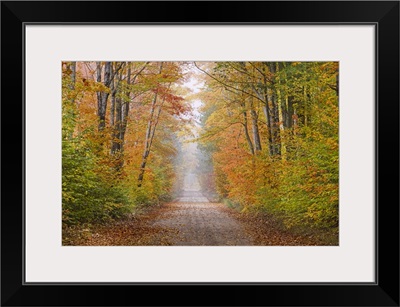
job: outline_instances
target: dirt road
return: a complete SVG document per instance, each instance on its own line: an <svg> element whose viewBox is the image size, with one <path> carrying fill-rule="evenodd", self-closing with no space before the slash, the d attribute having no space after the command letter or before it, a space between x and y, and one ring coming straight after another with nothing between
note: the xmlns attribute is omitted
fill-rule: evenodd
<svg viewBox="0 0 400 307"><path fill-rule="evenodd" d="M191 246L195 245L210 246L237 245L253 245L252 240L246 233L240 222L227 213L227 209L223 204L217 203L211 203L198 191L184 191L181 196L176 202L167 204L165 210L162 210L157 220L152 223L151 227L159 228L160 227L170 231L168 238L170 245L178 245Z"/></svg>
<svg viewBox="0 0 400 307"><path fill-rule="evenodd" d="M242 214L220 203L213 203L208 201L199 190L191 190L185 189L174 202L147 208L144 212L104 225L94 225L90 228L71 229L63 233L63 245L108 246L225 246L276 245L280 246L289 245L321 245L318 241L309 236L294 235L284 231L280 228L268 217Z"/></svg>

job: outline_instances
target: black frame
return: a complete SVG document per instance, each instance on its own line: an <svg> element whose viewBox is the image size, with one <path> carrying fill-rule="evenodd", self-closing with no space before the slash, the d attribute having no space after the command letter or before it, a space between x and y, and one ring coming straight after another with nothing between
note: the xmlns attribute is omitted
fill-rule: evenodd
<svg viewBox="0 0 400 307"><path fill-rule="evenodd" d="M185 2L121 1L71 2L55 1L18 2L6 1L1 3L1 106L2 168L1 221L1 306L121 306L131 305L158 306L308 306L399 306L399 53L399 1L354 1L342 2L320 1L295 1L219 2L195 1ZM46 284L36 285L23 283L23 247L24 165L24 82L23 77L24 61L23 36L25 23L50 23L67 24L72 23L103 23L214 24L330 24L376 24L377 43L376 48L377 53L376 156L377 252L377 282L372 284L284 284L239 284L198 283L184 284Z"/></svg>

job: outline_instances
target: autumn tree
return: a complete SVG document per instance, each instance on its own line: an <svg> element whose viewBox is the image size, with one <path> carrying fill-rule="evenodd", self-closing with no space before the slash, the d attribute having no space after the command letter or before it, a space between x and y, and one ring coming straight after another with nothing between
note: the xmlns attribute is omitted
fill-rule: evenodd
<svg viewBox="0 0 400 307"><path fill-rule="evenodd" d="M63 67L63 219L66 225L88 222L100 222L120 216L132 210L134 206L157 202L171 194L174 179L173 170L174 165L173 160L177 150L170 148L179 145L174 135L179 131L180 116L190 111L184 99L177 94L178 84L184 78L180 67L185 63L135 62L64 62Z"/></svg>
<svg viewBox="0 0 400 307"><path fill-rule="evenodd" d="M217 188L221 196L243 205L244 210L265 210L281 218L287 227L306 225L313 227L327 227L333 229L338 225L338 69L337 62L228 62L202 63L193 63L203 75L207 85L200 95L203 102L203 131L199 139L203 144L212 143L211 150Z"/></svg>

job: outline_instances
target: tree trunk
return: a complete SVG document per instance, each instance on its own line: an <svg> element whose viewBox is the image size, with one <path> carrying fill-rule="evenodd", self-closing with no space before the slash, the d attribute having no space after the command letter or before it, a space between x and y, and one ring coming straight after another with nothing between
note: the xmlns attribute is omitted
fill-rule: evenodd
<svg viewBox="0 0 400 307"><path fill-rule="evenodd" d="M262 72L262 88L260 93L259 94L255 87L253 87L253 90L257 92L259 99L264 103L262 107L263 112L266 120L267 129L268 147L269 152L270 156L274 156L274 145L273 134L272 119L270 107L269 103L268 88L268 84L266 70L265 70L268 66L266 62L264 62L264 68Z"/></svg>
<svg viewBox="0 0 400 307"><path fill-rule="evenodd" d="M111 96L110 115L110 126L113 127L115 123L115 105L116 95L117 89L115 83L115 77L111 82L110 87L111 92ZM111 73L113 73L113 67L111 67Z"/></svg>
<svg viewBox="0 0 400 307"><path fill-rule="evenodd" d="M111 153L114 154L121 151L121 145L120 132L121 128L122 110L122 102L120 97L116 97L115 108L115 124L114 126L112 138L113 138L112 143Z"/></svg>
<svg viewBox="0 0 400 307"><path fill-rule="evenodd" d="M142 157L142 162L140 168L140 172L138 178L138 187L142 187L141 186L144 176L145 168L147 161L148 156L150 152L150 140L152 132L153 118L156 104L157 100L158 93L156 92L153 99L150 112L150 116L147 127L146 132L145 141L145 145Z"/></svg>
<svg viewBox="0 0 400 307"><path fill-rule="evenodd" d="M76 62L70 62L69 69L70 67L71 73L71 87L70 85L71 90L74 90L75 89L76 77Z"/></svg>
<svg viewBox="0 0 400 307"><path fill-rule="evenodd" d="M103 92L98 92L97 96L98 100L98 119L99 117L98 130L100 131L104 130L105 126L106 112L107 105L107 101L109 94L109 92L101 91ZM104 85L109 88L110 87L111 79L111 62L106 62L105 64L104 75ZM97 68L97 72L99 72L97 78L98 78L98 82L101 82L101 68L99 63L98 61Z"/></svg>
<svg viewBox="0 0 400 307"><path fill-rule="evenodd" d="M120 95L116 97L115 102L114 109L115 107L114 116L115 120L114 118L112 133L112 141L111 152L114 156L117 153L121 154L122 150L122 146L123 140L121 139L122 119L123 115L122 112L122 107L123 105L121 95ZM118 77L117 78L117 84L116 91L120 91L120 82L122 79L122 71L114 76Z"/></svg>
<svg viewBox="0 0 400 307"><path fill-rule="evenodd" d="M276 78L276 82L278 86L276 89L277 97L278 120L279 131L280 135L280 147L282 160L286 160L286 146L284 138L284 126L283 115L282 104L283 106L282 94L280 88L281 83L280 78ZM276 72L279 72L279 63L276 63Z"/></svg>
<svg viewBox="0 0 400 307"><path fill-rule="evenodd" d="M259 131L258 124L258 115L256 111L252 108L250 112L252 121L252 128L254 143L255 147L255 151L261 151L262 149Z"/></svg>
<svg viewBox="0 0 400 307"><path fill-rule="evenodd" d="M101 62L96 62L96 68L97 82L100 83L102 82L102 69ZM102 99L102 92L98 91L96 92L97 98L97 108L98 106L97 112L99 117L99 111Z"/></svg>
<svg viewBox="0 0 400 307"><path fill-rule="evenodd" d="M297 112L295 107L293 107L293 134L296 135L297 135L298 123L298 117Z"/></svg>
<svg viewBox="0 0 400 307"><path fill-rule="evenodd" d="M265 91L264 95L265 99L265 104L263 109L267 124L268 139L269 151L271 157L275 154L274 149L274 139L272 123L273 122L269 103L269 99L268 90L265 84Z"/></svg>
<svg viewBox="0 0 400 307"><path fill-rule="evenodd" d="M337 71L336 78L336 95L339 96L339 71Z"/></svg>
<svg viewBox="0 0 400 307"><path fill-rule="evenodd" d="M245 111L243 111L243 116L244 122L243 122L245 137L247 141L249 148L250 151L253 156L255 154L254 147L249 134L247 120L247 112Z"/></svg>
<svg viewBox="0 0 400 307"><path fill-rule="evenodd" d="M70 71L70 81L69 88L72 92L73 91L75 90L76 76L76 62L69 62L69 64L67 64L67 71ZM74 97L71 98L71 103L74 103L75 101Z"/></svg>
<svg viewBox="0 0 400 307"><path fill-rule="evenodd" d="M268 64L270 71L270 72L273 76L273 86L272 86L270 99L271 103L272 127L273 135L273 139L274 155L280 155L281 153L280 138L279 123L279 110L278 110L276 93L275 84L275 76L276 70L275 63L273 62L269 62Z"/></svg>
<svg viewBox="0 0 400 307"><path fill-rule="evenodd" d="M142 157L142 162L140 166L140 169L138 179L138 187L141 187L144 177L145 169L147 162L148 157L150 153L151 146L155 131L157 121L161 111L161 109L160 108L158 113L156 121L154 123L154 112L155 112L158 95L158 89L157 89L154 95L154 97L151 106L149 119L146 132L145 141L145 145ZM159 73L160 75L162 71L163 62L160 62Z"/></svg>
<svg viewBox="0 0 400 307"><path fill-rule="evenodd" d="M128 91L127 91L126 95L128 100L124 102L123 106L122 117L122 122L121 127L120 138L122 141L123 143L125 135L127 126L128 119L130 107L130 97L131 91L130 93L129 87L131 84L131 67L128 67L127 78ZM135 79L136 78L134 78L133 83Z"/></svg>

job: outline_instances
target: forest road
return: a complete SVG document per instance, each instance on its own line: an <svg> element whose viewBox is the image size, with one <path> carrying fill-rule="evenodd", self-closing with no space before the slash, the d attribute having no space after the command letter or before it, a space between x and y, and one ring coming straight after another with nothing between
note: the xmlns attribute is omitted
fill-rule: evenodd
<svg viewBox="0 0 400 307"><path fill-rule="evenodd" d="M200 191L192 190L184 190L176 201L166 204L163 209L159 213L156 219L152 222L150 227L156 228L163 231L158 231L159 235L153 238L153 244L171 245L178 246L219 246L236 245L249 246L254 244L253 241L246 232L240 222L228 213L230 209L220 203L211 203Z"/></svg>
<svg viewBox="0 0 400 307"><path fill-rule="evenodd" d="M273 245L277 246L314 245L322 245L312 237L289 234L283 231L266 217L243 215L223 204L210 202L199 190L191 190L185 189L177 199L173 202L151 207L142 212L125 219L117 220L110 224L98 225L92 229L85 229L75 232L63 233L63 245L108 246L252 246L262 246Z"/></svg>

